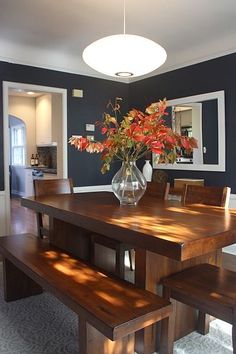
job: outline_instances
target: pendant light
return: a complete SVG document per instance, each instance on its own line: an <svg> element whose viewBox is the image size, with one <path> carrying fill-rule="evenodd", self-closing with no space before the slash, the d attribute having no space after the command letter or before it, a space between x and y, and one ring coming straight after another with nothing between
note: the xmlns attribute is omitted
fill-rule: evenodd
<svg viewBox="0 0 236 354"><path fill-rule="evenodd" d="M124 1L124 29L123 34L114 35L102 38L92 43L83 50L83 59L89 66L97 71L109 76L118 77L137 77L151 72L159 67L166 61L167 55L165 49L161 46L153 41L137 35L126 34L126 18L125 20L126 13L125 0Z"/></svg>

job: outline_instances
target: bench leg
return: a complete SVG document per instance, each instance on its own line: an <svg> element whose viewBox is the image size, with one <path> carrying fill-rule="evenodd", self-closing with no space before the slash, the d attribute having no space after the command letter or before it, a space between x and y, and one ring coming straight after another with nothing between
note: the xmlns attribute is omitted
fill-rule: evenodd
<svg viewBox="0 0 236 354"><path fill-rule="evenodd" d="M161 326L160 343L160 347L159 354L173 354L174 339L175 325L175 311L172 311L172 312L169 317L166 318L161 321ZM166 300L170 301L170 289L163 287L163 296ZM176 305L176 301L173 305L174 308Z"/></svg>
<svg viewBox="0 0 236 354"><path fill-rule="evenodd" d="M174 336L174 316L173 314L169 316L171 317L165 318L165 319L161 321L161 328L160 347L159 354L173 354Z"/></svg>
<svg viewBox="0 0 236 354"><path fill-rule="evenodd" d="M236 310L234 307L233 314L232 329L232 338L233 350L233 354L236 354Z"/></svg>
<svg viewBox="0 0 236 354"><path fill-rule="evenodd" d="M198 318L197 330L200 334L205 335L209 333L210 317L211 316L203 312L199 311Z"/></svg>
<svg viewBox="0 0 236 354"><path fill-rule="evenodd" d="M233 325L232 328L232 338L233 350L233 354L236 354L236 325Z"/></svg>
<svg viewBox="0 0 236 354"><path fill-rule="evenodd" d="M79 319L79 354L95 354L93 353L100 354L134 354L134 335L132 334L122 338L115 341L112 341L106 337L93 327L90 325L80 316Z"/></svg>
<svg viewBox="0 0 236 354"><path fill-rule="evenodd" d="M79 338L79 344L78 342L79 348L79 354L87 354L87 324L85 319L81 316L78 319Z"/></svg>
<svg viewBox="0 0 236 354"><path fill-rule="evenodd" d="M121 278L122 279L124 279L125 269L125 263L124 265L125 259L125 251L122 249L120 244L118 244L116 248L116 256L115 271L115 275Z"/></svg>
<svg viewBox="0 0 236 354"><path fill-rule="evenodd" d="M12 301L38 294L42 293L42 288L30 278L7 259L3 259L3 273L4 297L5 301Z"/></svg>

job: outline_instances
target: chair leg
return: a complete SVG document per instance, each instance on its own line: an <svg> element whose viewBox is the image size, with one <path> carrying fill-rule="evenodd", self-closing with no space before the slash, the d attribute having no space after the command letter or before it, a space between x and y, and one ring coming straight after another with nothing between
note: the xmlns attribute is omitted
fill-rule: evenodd
<svg viewBox="0 0 236 354"><path fill-rule="evenodd" d="M133 261L132 252L134 250L128 250L129 260L130 266L130 270L133 271L134 269L133 265Z"/></svg>
<svg viewBox="0 0 236 354"><path fill-rule="evenodd" d="M116 257L115 270L115 274L122 279L124 279L125 271L125 263L124 265L125 259L125 251L121 249L120 245L119 244L116 248Z"/></svg>
<svg viewBox="0 0 236 354"><path fill-rule="evenodd" d="M90 252L89 250L90 256L90 262L93 266L95 263L95 246L94 235L90 235Z"/></svg>
<svg viewBox="0 0 236 354"><path fill-rule="evenodd" d="M43 235L41 229L42 231L43 225L42 214L40 213L36 213L37 230L37 234L39 238L43 238Z"/></svg>
<svg viewBox="0 0 236 354"><path fill-rule="evenodd" d="M203 312L199 311L198 318L197 330L200 334L205 335L209 333L210 319L210 315L207 314Z"/></svg>

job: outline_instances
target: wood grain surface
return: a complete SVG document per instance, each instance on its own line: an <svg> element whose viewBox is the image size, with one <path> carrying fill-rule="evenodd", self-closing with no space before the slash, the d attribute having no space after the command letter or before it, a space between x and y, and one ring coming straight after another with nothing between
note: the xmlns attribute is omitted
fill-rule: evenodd
<svg viewBox="0 0 236 354"><path fill-rule="evenodd" d="M40 239L33 235L27 234L8 236L0 238L0 250L7 263L15 265L10 270L5 267L5 279L8 285L5 291L8 300L14 300L14 298L9 298L7 291L13 294L10 288L11 283L14 289L15 299L19 297L14 283L18 283L19 270L26 274L33 285L33 290L26 287L22 289L18 288L20 292L20 297L29 296L38 292L40 287L35 287L35 282L54 295L79 315L81 314L87 321L105 336L112 340L116 340L169 316L172 309L170 302L145 290L138 288L132 284L123 280L116 278L107 276L94 267L89 266L88 264L69 255L45 241Z"/></svg>
<svg viewBox="0 0 236 354"><path fill-rule="evenodd" d="M236 211L224 210L219 207L200 205L194 205L184 206L175 201L161 201L147 196L143 198L137 206L120 206L117 200L112 193L100 192L98 193L85 193L69 195L60 195L41 197L22 198L22 205L40 212L44 212L50 216L78 226L90 231L96 232L139 248L145 249L177 260L182 261L208 253L236 242Z"/></svg>

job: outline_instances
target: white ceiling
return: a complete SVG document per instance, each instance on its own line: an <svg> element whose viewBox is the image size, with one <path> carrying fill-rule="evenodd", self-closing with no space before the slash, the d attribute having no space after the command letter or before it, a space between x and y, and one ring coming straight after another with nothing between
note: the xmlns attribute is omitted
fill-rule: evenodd
<svg viewBox="0 0 236 354"><path fill-rule="evenodd" d="M0 0L0 60L37 66L92 76L114 79L98 73L87 66L82 59L82 50L93 41L105 36L122 33L123 29L123 0ZM153 75L230 53L236 52L236 0L126 0L126 33L142 35L159 43L166 49L168 57L166 63L160 68L148 76ZM135 53L126 53L132 56L134 61L141 48ZM117 54L111 52L111 60ZM144 78L140 77L135 80Z"/></svg>

